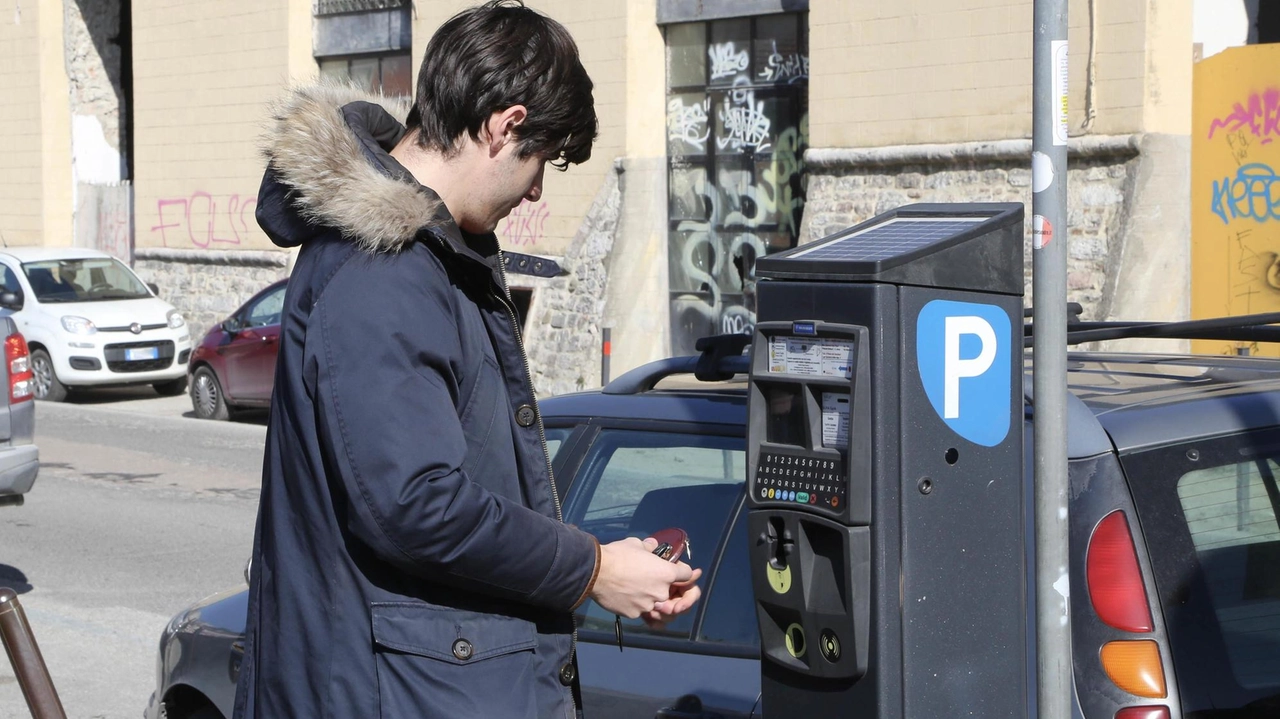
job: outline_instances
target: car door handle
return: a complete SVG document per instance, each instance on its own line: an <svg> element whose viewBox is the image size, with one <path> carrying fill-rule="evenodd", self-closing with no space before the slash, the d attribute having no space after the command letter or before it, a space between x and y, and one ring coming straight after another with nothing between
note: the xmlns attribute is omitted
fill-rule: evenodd
<svg viewBox="0 0 1280 719"><path fill-rule="evenodd" d="M655 719L724 719L720 713L705 711L699 696L692 694L686 694L678 698L673 705L659 710L655 715Z"/></svg>

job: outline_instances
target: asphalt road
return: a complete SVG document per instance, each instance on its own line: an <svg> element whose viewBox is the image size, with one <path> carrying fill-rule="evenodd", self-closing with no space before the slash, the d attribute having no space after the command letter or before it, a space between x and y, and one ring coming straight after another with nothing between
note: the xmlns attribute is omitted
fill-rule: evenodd
<svg viewBox="0 0 1280 719"><path fill-rule="evenodd" d="M0 584L17 589L69 718L138 719L155 685L156 641L171 615L189 603L220 590L241 584L243 567L251 548L265 433L263 416L232 423L195 420L187 397L159 398L148 389L105 391L78 397L68 404L38 403L36 439L42 462L40 474L24 506L0 508ZM0 719L28 719L27 707L7 662L0 654Z"/></svg>

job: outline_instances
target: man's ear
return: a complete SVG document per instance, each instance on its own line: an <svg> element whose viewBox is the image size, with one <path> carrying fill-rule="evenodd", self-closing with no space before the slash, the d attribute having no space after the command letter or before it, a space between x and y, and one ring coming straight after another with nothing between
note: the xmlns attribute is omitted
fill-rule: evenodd
<svg viewBox="0 0 1280 719"><path fill-rule="evenodd" d="M525 121L527 114L527 108L522 105L514 105L503 110L492 113L486 125L487 137L490 155L496 155L506 144L516 142L515 128Z"/></svg>

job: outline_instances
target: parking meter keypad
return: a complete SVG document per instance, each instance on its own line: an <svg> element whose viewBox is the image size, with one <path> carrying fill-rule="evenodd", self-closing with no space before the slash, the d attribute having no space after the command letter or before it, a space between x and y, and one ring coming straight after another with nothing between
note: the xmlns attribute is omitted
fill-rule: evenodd
<svg viewBox="0 0 1280 719"><path fill-rule="evenodd" d="M844 461L839 458L819 458L793 455L761 450L755 484L760 500L784 501L810 505L818 505L837 509L846 502L846 491L844 475Z"/></svg>

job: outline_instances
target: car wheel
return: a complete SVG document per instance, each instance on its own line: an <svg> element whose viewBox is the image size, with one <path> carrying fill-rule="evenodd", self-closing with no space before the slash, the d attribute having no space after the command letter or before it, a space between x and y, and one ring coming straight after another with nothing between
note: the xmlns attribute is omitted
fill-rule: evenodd
<svg viewBox="0 0 1280 719"><path fill-rule="evenodd" d="M153 387L159 395L167 397L182 395L187 389L187 379L185 376L180 378L166 382L153 383Z"/></svg>
<svg viewBox="0 0 1280 719"><path fill-rule="evenodd" d="M195 413L198 418L205 419L228 420L231 416L231 411L226 403L224 393L215 373L208 366L202 366L194 374L190 389L190 395Z"/></svg>
<svg viewBox="0 0 1280 719"><path fill-rule="evenodd" d="M50 357L45 349L36 349L30 353L30 363L34 381L34 394L37 399L55 402L60 402L66 399L69 389L58 380Z"/></svg>

